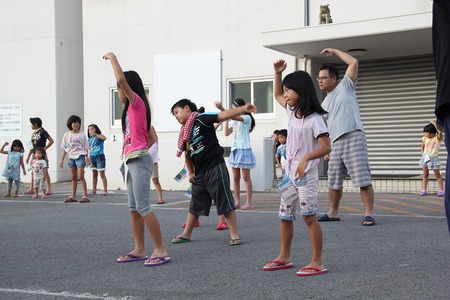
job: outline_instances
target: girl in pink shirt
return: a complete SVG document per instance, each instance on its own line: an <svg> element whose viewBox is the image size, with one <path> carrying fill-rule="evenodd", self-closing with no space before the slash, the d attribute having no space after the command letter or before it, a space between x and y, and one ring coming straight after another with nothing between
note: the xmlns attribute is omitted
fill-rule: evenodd
<svg viewBox="0 0 450 300"><path fill-rule="evenodd" d="M154 163L147 149L156 141L155 133L151 129L151 116L149 104L147 100L141 78L136 72L132 71L123 72L121 67L114 53L106 53L103 58L110 61L116 78L119 96L124 106L122 114L122 129L124 138L122 155L127 166L127 187L128 203L133 231L135 245L133 250L124 254L117 259L118 264L145 260L144 266L150 267L157 266L170 262L170 258L163 244L159 221L151 210L149 197L150 189L150 180ZM154 249L150 257L146 255L144 236L144 223L153 239Z"/></svg>
<svg viewBox="0 0 450 300"><path fill-rule="evenodd" d="M88 155L87 155L89 147L87 138L84 132L80 131L81 125L81 117L73 115L68 118L67 125L69 131L64 134L61 144L61 148L63 149L62 155L60 163L60 167L63 168L64 160L67 154L69 156L68 165L71 171L72 193L68 198L64 200L64 203L76 202L77 178L82 185L83 195L79 203L86 203L91 201L88 197L86 181L84 175L84 170L85 166L90 164Z"/></svg>

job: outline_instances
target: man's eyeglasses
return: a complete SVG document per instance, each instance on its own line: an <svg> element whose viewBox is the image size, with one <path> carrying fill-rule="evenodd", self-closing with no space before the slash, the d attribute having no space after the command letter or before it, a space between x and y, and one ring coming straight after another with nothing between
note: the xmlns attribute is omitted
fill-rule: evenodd
<svg viewBox="0 0 450 300"><path fill-rule="evenodd" d="M317 77L317 79L316 77L317 81L324 81L328 79L328 78L332 78L329 76L327 77L325 76L321 77Z"/></svg>

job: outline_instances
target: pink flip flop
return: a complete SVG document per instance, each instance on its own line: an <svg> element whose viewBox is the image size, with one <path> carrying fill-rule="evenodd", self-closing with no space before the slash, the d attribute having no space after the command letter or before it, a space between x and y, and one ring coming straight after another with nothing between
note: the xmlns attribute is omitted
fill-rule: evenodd
<svg viewBox="0 0 450 300"><path fill-rule="evenodd" d="M278 270L291 268L294 266L293 263L286 263L279 261L275 260L268 263L269 264L275 264L275 266L267 266L267 265L263 267L263 270L266 271L273 271Z"/></svg>
<svg viewBox="0 0 450 300"><path fill-rule="evenodd" d="M312 276L324 274L328 272L328 270L326 269L321 269L313 267L305 266L307 267L303 267L303 268L295 274L298 276ZM306 272L308 271L314 271L312 272Z"/></svg>

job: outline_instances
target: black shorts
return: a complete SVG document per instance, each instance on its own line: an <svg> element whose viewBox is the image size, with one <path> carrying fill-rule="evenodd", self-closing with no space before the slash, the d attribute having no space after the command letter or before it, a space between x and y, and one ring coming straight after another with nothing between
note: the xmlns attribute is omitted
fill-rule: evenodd
<svg viewBox="0 0 450 300"><path fill-rule="evenodd" d="M235 210L234 198L230 189L230 183L229 174L225 163L222 163L208 170L204 173L197 175L195 181L192 185L192 194L189 211L191 214L198 215L209 216L212 200L214 199L216 206L218 215L225 214L232 210Z"/></svg>

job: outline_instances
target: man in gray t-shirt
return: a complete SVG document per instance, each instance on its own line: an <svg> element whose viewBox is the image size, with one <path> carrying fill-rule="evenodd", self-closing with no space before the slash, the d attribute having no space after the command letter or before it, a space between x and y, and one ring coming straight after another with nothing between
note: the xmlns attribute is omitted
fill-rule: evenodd
<svg viewBox="0 0 450 300"><path fill-rule="evenodd" d="M321 106L329 113L325 117L329 131L332 147L330 155L324 158L329 161L328 172L329 194L329 211L318 218L320 222L340 220L338 210L340 201L342 197L343 182L348 172L350 176L354 186L360 188L361 197L365 207L365 215L362 225L367 226L376 225L373 216L374 192L373 190L364 129L362 124L355 90L359 64L358 60L346 53L336 49L326 48L320 53L326 56L337 56L348 65L343 79L339 81L339 71L332 65L327 64L322 66L317 79L321 90L328 93Z"/></svg>

